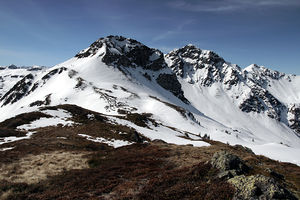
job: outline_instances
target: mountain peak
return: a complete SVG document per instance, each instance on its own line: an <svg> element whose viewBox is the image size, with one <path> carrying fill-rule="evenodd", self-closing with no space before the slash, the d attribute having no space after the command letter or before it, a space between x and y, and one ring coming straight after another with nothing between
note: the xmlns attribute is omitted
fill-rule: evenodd
<svg viewBox="0 0 300 200"><path fill-rule="evenodd" d="M109 48L107 49L116 48L116 50L121 51L122 48L124 48L124 46L128 48L128 46L142 45L142 44L130 38L126 38L122 36L115 36L111 35L104 38L102 37L97 40L91 44L88 48L81 51L77 54L74 56L78 58L83 58L93 56L97 54L104 45Z"/></svg>
<svg viewBox="0 0 300 200"><path fill-rule="evenodd" d="M221 57L213 51L206 50L202 50L193 45L189 44L179 49L172 51L165 56L168 63L171 69L178 75L183 78L192 79L188 82L194 83L192 82L199 82L203 85L208 86L217 81L221 81L225 77L225 73L227 73L229 67L234 68L234 73L240 69L236 66L232 65L228 63Z"/></svg>
<svg viewBox="0 0 300 200"><path fill-rule="evenodd" d="M256 77L261 78L265 77L269 77L269 78L278 80L279 79L287 75L278 71L269 69L263 66L260 66L256 64L251 64L242 71L252 74L253 78Z"/></svg>
<svg viewBox="0 0 300 200"><path fill-rule="evenodd" d="M167 67L164 61L164 57L162 52L156 49L147 47L147 46L135 40L130 38L126 38L122 36L106 36L108 37L98 39L98 40L91 44L89 48L85 49L78 53L75 57L80 58L84 58L96 56L102 58L102 62L108 65L120 67L120 66L127 67L141 67L144 69L154 70L155 71Z"/></svg>

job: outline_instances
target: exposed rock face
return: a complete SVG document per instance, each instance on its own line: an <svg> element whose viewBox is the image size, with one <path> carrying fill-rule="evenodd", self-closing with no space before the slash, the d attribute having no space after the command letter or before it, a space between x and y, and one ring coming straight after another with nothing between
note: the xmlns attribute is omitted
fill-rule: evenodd
<svg viewBox="0 0 300 200"><path fill-rule="evenodd" d="M96 54L103 47L103 56L101 53L102 61L108 65L130 67L137 67L139 66L145 69L156 71L166 67L164 59L163 53L156 49L150 48L140 43L135 40L129 38L125 38L121 36L109 36L105 38L101 38L92 44L88 49L78 53L75 57L82 58L92 56Z"/></svg>
<svg viewBox="0 0 300 200"><path fill-rule="evenodd" d="M289 107L288 112L288 120L289 126L293 129L300 135L300 105L294 104L293 104Z"/></svg>
<svg viewBox="0 0 300 200"><path fill-rule="evenodd" d="M241 175L228 180L228 182L232 184L234 186L236 190L235 195L233 199L236 200L242 200L246 199L253 200L260 199L258 200L279 199L296 200L297 198L291 193L287 190L276 183L274 179L260 175L247 176Z"/></svg>
<svg viewBox="0 0 300 200"><path fill-rule="evenodd" d="M4 86L4 78L3 80L2 76L0 76L0 90L2 90ZM0 100L3 94L0 92Z"/></svg>
<svg viewBox="0 0 300 200"><path fill-rule="evenodd" d="M41 100L36 101L31 103L31 104L28 105L31 107L35 106L50 105L51 101L51 94L48 95L46 95L44 100L43 101Z"/></svg>
<svg viewBox="0 0 300 200"><path fill-rule="evenodd" d="M184 96L183 92L181 88L181 85L177 79L176 75L174 74L160 74L156 80L158 84L164 88L172 93L184 102L187 103L188 103L188 101Z"/></svg>
<svg viewBox="0 0 300 200"><path fill-rule="evenodd" d="M239 107L242 111L247 112L255 112L260 113L266 111L268 116L271 118L276 118L274 119L280 120L281 113L284 108L285 108L283 104L266 90L260 87L252 87L251 90L249 97L242 102Z"/></svg>
<svg viewBox="0 0 300 200"><path fill-rule="evenodd" d="M225 151L219 151L214 154L211 160L211 163L213 167L215 167L220 170L219 178L220 177L221 178L225 178L223 177L230 178L239 175L244 174L248 172L249 168L240 158L235 155L229 153Z"/></svg>
<svg viewBox="0 0 300 200"><path fill-rule="evenodd" d="M184 47L171 52L165 56L170 68L179 76L183 78L191 78L191 83L196 82L203 86L207 87L211 85L216 82L222 82L227 85L236 85L242 78L239 67L225 62L225 60L212 51L202 50L192 45L188 45Z"/></svg>
<svg viewBox="0 0 300 200"><path fill-rule="evenodd" d="M252 64L244 70L248 78L249 79L257 84L262 87L264 87L268 85L270 81L270 79L277 80L278 80L285 77L288 79L290 79L290 77L283 73L265 68L266 67L255 65L257 64Z"/></svg>
<svg viewBox="0 0 300 200"><path fill-rule="evenodd" d="M49 79L53 76L57 74L61 74L63 71L67 71L67 68L63 67L59 68L52 70L48 73L42 77L42 81L43 79L44 81Z"/></svg>
<svg viewBox="0 0 300 200"><path fill-rule="evenodd" d="M286 79L291 81L291 76L259 66L254 64L243 70L239 67L226 61L215 53L207 50L202 50L192 45L188 45L184 47L173 51L165 55L165 59L171 69L175 72L177 76L182 78L187 82L191 84L196 84L202 87L210 87L215 84L219 86L222 91L224 89L228 91L232 89L229 94L235 93L230 97L239 102L238 107L244 112L251 113L249 112L264 113L271 118L280 121L282 116L286 116L287 107L275 97L267 90L272 81L276 81L282 79ZM284 119L283 121L288 121Z"/></svg>
<svg viewBox="0 0 300 200"><path fill-rule="evenodd" d="M2 103L3 102L2 106L7 105L7 104L16 102L20 99L27 93L29 89L32 84L34 77L32 74L29 74L15 84L1 99Z"/></svg>

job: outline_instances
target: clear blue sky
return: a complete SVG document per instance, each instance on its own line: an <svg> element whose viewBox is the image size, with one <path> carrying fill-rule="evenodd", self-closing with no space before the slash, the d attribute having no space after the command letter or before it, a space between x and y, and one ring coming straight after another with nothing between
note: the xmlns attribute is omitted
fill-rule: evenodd
<svg viewBox="0 0 300 200"><path fill-rule="evenodd" d="M300 0L56 0L0 0L0 65L8 65L13 63L19 65L41 65L52 66L68 59L97 39L109 35L121 35L135 39L151 47L157 48L167 53L174 48L178 48L190 43L194 44L202 49L213 50L228 61L244 67L254 63L287 73L292 73L300 75Z"/></svg>

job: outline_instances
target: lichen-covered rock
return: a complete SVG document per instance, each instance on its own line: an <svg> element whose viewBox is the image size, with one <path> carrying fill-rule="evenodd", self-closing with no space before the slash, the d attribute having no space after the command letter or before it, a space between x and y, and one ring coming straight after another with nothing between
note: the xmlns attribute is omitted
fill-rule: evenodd
<svg viewBox="0 0 300 200"><path fill-rule="evenodd" d="M244 174L248 172L249 168L238 156L231 154L226 151L219 151L214 154L211 160L211 162L212 166L220 170L219 178L230 178L239 175Z"/></svg>
<svg viewBox="0 0 300 200"><path fill-rule="evenodd" d="M242 176L237 176L228 180L228 182L234 186L236 190L233 200L245 200L243 199L251 200L255 200L260 199L258 200L280 199L293 200L297 199L293 194L286 189L282 187L272 178L266 177L262 175L256 175L248 176L240 175Z"/></svg>

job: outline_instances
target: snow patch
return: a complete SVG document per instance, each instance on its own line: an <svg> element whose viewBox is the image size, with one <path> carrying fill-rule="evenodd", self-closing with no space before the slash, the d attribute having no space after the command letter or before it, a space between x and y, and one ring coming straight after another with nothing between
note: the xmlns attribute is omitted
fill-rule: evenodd
<svg viewBox="0 0 300 200"><path fill-rule="evenodd" d="M0 139L0 145L13 142L21 140L28 139L32 136L34 132L29 132L25 135L27 136L21 137L17 137L13 136L5 137Z"/></svg>
<svg viewBox="0 0 300 200"><path fill-rule="evenodd" d="M68 112L64 110L60 109L56 110L47 110L41 111L44 113L52 116L52 118L45 118L43 117L30 123L31 124L24 124L20 126L17 127L17 129L24 130L28 130L50 126L55 126L59 125L66 126L71 126L76 123L67 119L73 116Z"/></svg>
<svg viewBox="0 0 300 200"><path fill-rule="evenodd" d="M104 143L115 148L119 148L120 147L130 145L134 143L126 141L122 140L112 139L109 140L105 138L99 137L94 137L84 134L77 134L80 136L86 138L86 139L91 141L100 143Z"/></svg>
<svg viewBox="0 0 300 200"><path fill-rule="evenodd" d="M1 148L0 151L6 151L14 149L16 147L9 147L5 148Z"/></svg>
<svg viewBox="0 0 300 200"><path fill-rule="evenodd" d="M193 146L200 147L205 146L209 146L211 145L205 142L201 141L200 142L200 137L196 138L199 140L197 140L192 134L190 139L186 139L185 137L186 135L179 130L177 131L169 127L160 125L161 126L151 126L151 129L138 126L131 122L117 118L113 117L108 117L110 118L110 122L114 124L119 124L127 126L132 128L146 137L152 140L159 139L165 141L165 142L180 145L188 145L192 144Z"/></svg>
<svg viewBox="0 0 300 200"><path fill-rule="evenodd" d="M258 145L247 145L248 147L252 149L255 154L259 155L263 155L275 160L277 160L283 162L288 162L293 163L299 166L300 166L300 156L299 158L300 153L300 149L296 148L287 147L287 146L280 144L272 143L268 143L270 144Z"/></svg>

